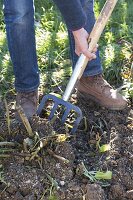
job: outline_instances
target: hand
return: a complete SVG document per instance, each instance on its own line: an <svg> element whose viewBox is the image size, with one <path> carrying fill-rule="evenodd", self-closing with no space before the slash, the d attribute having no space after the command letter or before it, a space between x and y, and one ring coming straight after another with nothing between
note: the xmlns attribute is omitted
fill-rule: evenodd
<svg viewBox="0 0 133 200"><path fill-rule="evenodd" d="M88 47L88 41L87 41L89 36L88 32L83 28L80 29L75 31L72 31L74 37L75 43L75 52L79 57L82 52L89 60L95 59L96 57L95 53L97 50L98 44L93 50L93 52L89 52Z"/></svg>

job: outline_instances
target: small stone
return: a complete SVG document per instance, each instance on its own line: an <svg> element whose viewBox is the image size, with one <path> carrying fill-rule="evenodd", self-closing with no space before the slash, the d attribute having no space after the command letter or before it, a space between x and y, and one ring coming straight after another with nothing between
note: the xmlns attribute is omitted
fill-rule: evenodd
<svg viewBox="0 0 133 200"><path fill-rule="evenodd" d="M95 111L94 112L94 116L99 116L101 114L99 112Z"/></svg>
<svg viewBox="0 0 133 200"><path fill-rule="evenodd" d="M31 182L30 178L29 180L26 180L25 182L26 184L30 184Z"/></svg>
<svg viewBox="0 0 133 200"><path fill-rule="evenodd" d="M59 169L61 168L60 163L56 163L56 168Z"/></svg>
<svg viewBox="0 0 133 200"><path fill-rule="evenodd" d="M63 186L65 185L65 181L60 181L60 185Z"/></svg>
<svg viewBox="0 0 133 200"><path fill-rule="evenodd" d="M133 195L133 190L130 190L126 192L126 197L127 195L128 199L132 199Z"/></svg>

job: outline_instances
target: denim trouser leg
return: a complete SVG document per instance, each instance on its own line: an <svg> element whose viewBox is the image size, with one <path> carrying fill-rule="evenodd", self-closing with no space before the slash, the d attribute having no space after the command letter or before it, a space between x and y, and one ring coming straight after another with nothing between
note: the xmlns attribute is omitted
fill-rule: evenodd
<svg viewBox="0 0 133 200"><path fill-rule="evenodd" d="M8 44L14 71L15 77L15 87L17 91L25 92L29 92L33 91L37 89L39 85L39 75L37 61L36 50L35 41L34 20L34 9L33 0L4 0L4 12L6 27L7 32Z"/></svg>
<svg viewBox="0 0 133 200"><path fill-rule="evenodd" d="M95 22L95 20L93 8L93 0L80 0L83 7L85 11L87 16L87 20L86 24L84 28L90 33ZM97 54L97 58L94 60L90 61L87 65L85 70L83 76L89 76L96 75L102 73L102 67L100 62L99 51L97 51L96 56ZM73 35L71 31L68 31L70 44L70 50L72 62L73 67L73 69L77 61L78 57L75 53L75 46L74 39Z"/></svg>

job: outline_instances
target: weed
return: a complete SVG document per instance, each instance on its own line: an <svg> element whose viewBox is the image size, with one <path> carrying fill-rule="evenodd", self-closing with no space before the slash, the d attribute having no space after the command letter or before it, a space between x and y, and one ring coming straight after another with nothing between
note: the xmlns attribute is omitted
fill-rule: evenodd
<svg viewBox="0 0 133 200"><path fill-rule="evenodd" d="M82 175L86 176L87 177L88 177L91 182L98 182L103 186L105 187L109 185L110 184L105 181L107 180L111 180L112 178L112 171L108 171L108 169L106 172L100 171L88 171L83 162L78 166L77 170L76 168L76 173Z"/></svg>

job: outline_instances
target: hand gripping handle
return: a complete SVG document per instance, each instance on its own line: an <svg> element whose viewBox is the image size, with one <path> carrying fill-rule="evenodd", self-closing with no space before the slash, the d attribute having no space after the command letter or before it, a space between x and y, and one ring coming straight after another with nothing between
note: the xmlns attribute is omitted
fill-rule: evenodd
<svg viewBox="0 0 133 200"><path fill-rule="evenodd" d="M98 18L95 23L93 28L89 36L88 40L89 46L88 50L91 52L93 52L92 51L98 42L101 35L105 26L106 25L109 18L110 17L113 10L118 0L107 0ZM85 69L88 62L89 61L87 57L82 54L81 55L78 60L75 67L71 77L69 81L63 96L63 100L66 101L68 100L76 84L81 77Z"/></svg>

